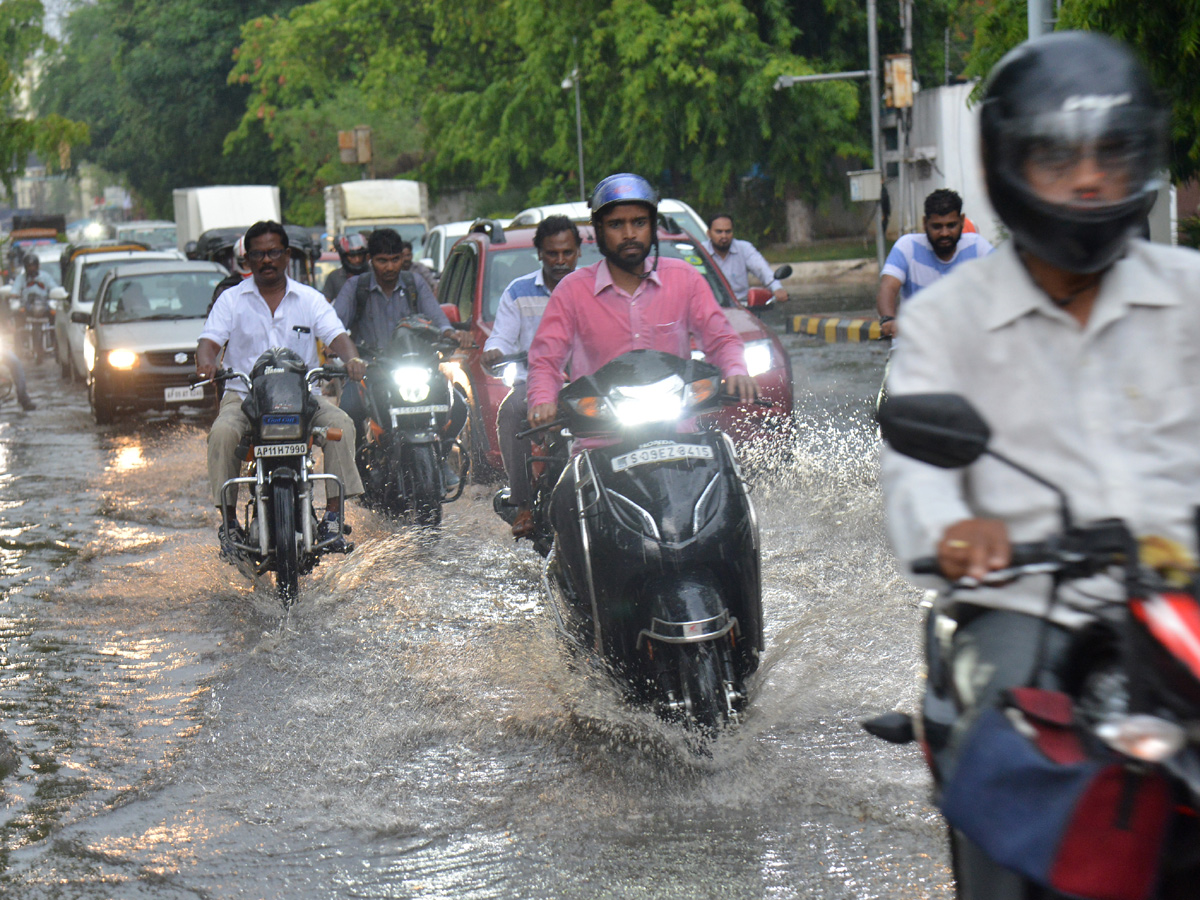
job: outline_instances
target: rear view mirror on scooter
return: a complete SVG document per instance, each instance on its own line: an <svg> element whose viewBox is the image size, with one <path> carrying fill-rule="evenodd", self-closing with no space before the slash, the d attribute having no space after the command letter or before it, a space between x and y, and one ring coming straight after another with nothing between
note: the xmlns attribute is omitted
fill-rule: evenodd
<svg viewBox="0 0 1200 900"><path fill-rule="evenodd" d="M986 452L990 434L990 428L969 401L957 394L913 394L887 397L879 409L877 417L883 439L899 453L940 468L960 468L970 465Z"/></svg>

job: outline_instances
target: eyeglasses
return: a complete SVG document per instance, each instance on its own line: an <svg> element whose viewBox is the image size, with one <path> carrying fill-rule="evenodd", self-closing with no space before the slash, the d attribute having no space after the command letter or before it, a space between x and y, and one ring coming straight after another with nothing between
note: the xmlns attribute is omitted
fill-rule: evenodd
<svg viewBox="0 0 1200 900"><path fill-rule="evenodd" d="M274 260L278 260L288 251L283 248L273 248L266 251L258 250L250 250L246 252L246 258L251 261L256 262L262 261L265 257Z"/></svg>

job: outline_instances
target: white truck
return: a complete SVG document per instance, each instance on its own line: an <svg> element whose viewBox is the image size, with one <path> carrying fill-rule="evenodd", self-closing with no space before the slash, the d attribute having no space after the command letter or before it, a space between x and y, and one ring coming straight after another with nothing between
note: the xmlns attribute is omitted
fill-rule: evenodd
<svg viewBox="0 0 1200 900"><path fill-rule="evenodd" d="M279 187L271 185L222 185L175 189L173 193L177 244L180 250L203 233L214 228L247 228L256 222L265 220L282 221Z"/></svg>
<svg viewBox="0 0 1200 900"><path fill-rule="evenodd" d="M415 181L379 179L349 182L327 186L324 190L327 232L332 238L344 233L369 232L379 228L391 228L419 248L429 225L429 203L427 185Z"/></svg>

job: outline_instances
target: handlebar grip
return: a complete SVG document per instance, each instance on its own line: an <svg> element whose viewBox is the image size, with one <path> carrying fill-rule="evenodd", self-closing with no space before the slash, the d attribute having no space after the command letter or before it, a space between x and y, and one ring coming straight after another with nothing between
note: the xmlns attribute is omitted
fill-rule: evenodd
<svg viewBox="0 0 1200 900"><path fill-rule="evenodd" d="M1018 567L1052 561L1055 557L1045 542L1029 542L1012 544L1011 550L1012 554L1011 567Z"/></svg>
<svg viewBox="0 0 1200 900"><path fill-rule="evenodd" d="M941 575L940 565L936 556L925 556L913 560L910 567L912 572L919 575Z"/></svg>

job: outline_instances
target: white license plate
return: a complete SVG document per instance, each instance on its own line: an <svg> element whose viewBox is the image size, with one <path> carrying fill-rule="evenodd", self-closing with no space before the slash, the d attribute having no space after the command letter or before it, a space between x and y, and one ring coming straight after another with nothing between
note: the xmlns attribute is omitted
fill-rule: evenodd
<svg viewBox="0 0 1200 900"><path fill-rule="evenodd" d="M432 414L449 412L450 407L447 405L427 405L423 406L416 406L396 408L391 408L390 413L393 418L401 415L416 414L423 414L427 415Z"/></svg>
<svg viewBox="0 0 1200 900"><path fill-rule="evenodd" d="M611 467L615 473L629 468L641 465L689 458L714 459L713 449L706 445L678 444L665 444L641 448L613 458Z"/></svg>
<svg viewBox="0 0 1200 900"><path fill-rule="evenodd" d="M204 389L202 385L195 387L179 387L165 388L165 402L177 402L196 401L203 400L204 396Z"/></svg>
<svg viewBox="0 0 1200 900"><path fill-rule="evenodd" d="M290 443L286 444L265 444L255 445L254 454L256 458L305 455L308 453L308 445L304 443Z"/></svg>

